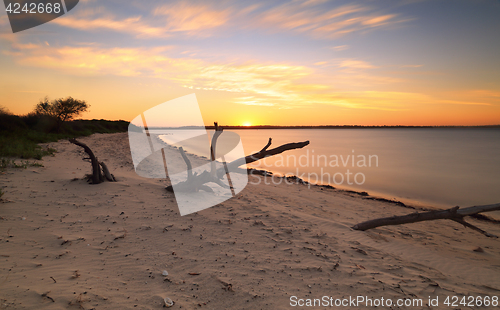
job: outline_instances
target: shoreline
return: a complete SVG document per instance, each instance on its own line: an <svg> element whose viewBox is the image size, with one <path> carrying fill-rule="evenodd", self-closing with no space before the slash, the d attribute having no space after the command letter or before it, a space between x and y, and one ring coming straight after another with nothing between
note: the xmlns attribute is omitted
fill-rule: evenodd
<svg viewBox="0 0 500 310"><path fill-rule="evenodd" d="M268 125L246 126L218 125L228 130L248 130L271 129L500 129L500 125L450 125L436 126L428 125L430 126L394 125L375 125L371 126L357 125L330 125L308 126L290 126ZM209 126L195 126L173 127L147 127L151 130L167 129L170 130L214 130L215 126L211 125Z"/></svg>
<svg viewBox="0 0 500 310"><path fill-rule="evenodd" d="M353 194L358 196L362 199L372 200L384 202L410 209L420 211L426 211L445 210L452 207L440 207L436 204L432 205L414 200L407 199L389 198L385 195L371 194L366 191L361 190L359 191L340 187L336 187L329 184L318 184L309 182L294 175L275 175L272 171L252 168L251 167L247 169L249 175L257 175L267 177L274 177L286 180L292 180L296 183L288 183L286 184L303 185L310 187L312 186L322 189L329 189L334 190L339 193L343 193L349 196ZM483 214L482 216L478 218L495 223L500 223L500 221ZM464 208L468 206L460 206Z"/></svg>
<svg viewBox="0 0 500 310"><path fill-rule="evenodd" d="M311 139L311 146L249 164L248 167L270 171L275 175L296 175L311 183L329 185L345 190L366 191L372 195L421 207L442 209L451 208L458 205L464 207L480 204L490 204L498 200L498 194L493 189L498 182L494 177L494 171L498 170L493 161L499 148L492 148L481 157L485 159L481 161L473 161L473 151L465 151L461 157L453 157L453 149L460 150L467 145L455 139L461 136L450 131L437 138L430 130L422 136L418 133L417 138L429 138L432 142L428 149L414 150L409 146L403 147L414 134L396 131L380 141L369 137L378 136L376 132L364 134L353 131L349 134L321 133L310 134L298 131L277 133L251 130L247 132L239 131L240 135L248 155L253 151L258 151L262 146L258 141L265 141L264 137L276 136L275 146L296 140L292 136L301 141ZM473 137L477 138L478 147L486 147L493 142L492 138L499 136L496 130L482 140L478 138L484 134L473 131L468 131L471 135L468 141ZM394 145L395 151L382 151L381 146L393 140L401 142L399 149ZM194 144L188 151L209 157L204 150ZM450 137L450 147L443 150L442 144L436 145L438 140ZM324 146L327 140L337 141L337 147ZM353 158L361 159L362 164L354 166ZM168 136L163 138L167 143L172 139ZM353 142L349 142L346 137L353 138ZM452 156L451 160L445 160L448 156ZM466 172L470 177L464 178Z"/></svg>
<svg viewBox="0 0 500 310"><path fill-rule="evenodd" d="M370 194L364 189L357 190L344 186L340 186L336 184L322 184L311 182L308 180L299 178L297 175L291 174L283 175L272 170L260 169L247 166L248 175L253 174L271 177L276 177L285 180L293 180L298 184L316 186L322 188L327 188L334 189L340 192L344 192L348 194L354 194L376 200L396 204L407 208L425 211L432 210L445 209L453 207L443 204L430 202L430 201L425 202L414 199L405 199L401 197L389 198L394 195L379 193ZM169 144L160 137L163 134L152 134L160 143L173 150L177 150L178 148ZM186 154L199 158L209 160L207 157L186 151Z"/></svg>
<svg viewBox="0 0 500 310"><path fill-rule="evenodd" d="M500 290L500 269L497 258L500 254L497 239L488 238L457 223L445 220L381 227L363 232L350 229L355 224L378 217L409 214L409 210L396 204L320 186L248 184L237 196L213 207L185 216L179 215L174 195L165 190L166 180L141 178L134 171L126 132L81 138L108 167L119 181L90 185L82 177L90 171L90 163L81 160L84 155L80 148L66 141L49 144L59 152L42 160L44 167L8 168L3 173L0 184L5 194L0 210L0 301L6 309L61 309L71 307L106 309L161 309L166 297L174 302L173 309L291 309L290 297L307 298L362 296L390 299L439 297L442 301L448 296L495 296ZM500 234L500 225L469 219L475 224L494 234Z"/></svg>

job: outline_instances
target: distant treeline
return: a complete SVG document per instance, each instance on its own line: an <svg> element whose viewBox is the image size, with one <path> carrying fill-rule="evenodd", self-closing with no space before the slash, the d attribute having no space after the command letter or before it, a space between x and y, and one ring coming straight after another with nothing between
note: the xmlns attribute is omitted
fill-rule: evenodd
<svg viewBox="0 0 500 310"><path fill-rule="evenodd" d="M0 157L10 157L31 158L40 159L46 155L52 154L55 150L41 147L36 144L41 143L46 143L74 137L88 136L94 133L108 133L125 132L128 128L129 122L125 121L93 120L77 120L69 121L59 124L57 119L48 115L33 113L21 116L10 114L4 109L0 109Z"/></svg>
<svg viewBox="0 0 500 310"><path fill-rule="evenodd" d="M351 125L332 125L310 126L278 126L270 125L248 126L221 126L225 129L369 129L402 128L500 128L500 125L493 125L471 126L408 126L404 125L388 126L373 126ZM206 129L212 130L216 127L212 126L206 126Z"/></svg>
<svg viewBox="0 0 500 310"><path fill-rule="evenodd" d="M468 126L409 126L405 125L387 126L373 126L351 125L331 125L309 126L284 126L270 125L248 126L241 126L219 125L225 129L232 130L263 129L379 129L402 128L471 128L495 128L500 129L500 125L490 125ZM213 130L216 128L213 126L207 126L203 127L199 126L185 126L181 127L150 127L147 129L154 130L162 129L177 130L187 130L194 129L198 130L202 129ZM136 129L140 131L144 130L140 127Z"/></svg>

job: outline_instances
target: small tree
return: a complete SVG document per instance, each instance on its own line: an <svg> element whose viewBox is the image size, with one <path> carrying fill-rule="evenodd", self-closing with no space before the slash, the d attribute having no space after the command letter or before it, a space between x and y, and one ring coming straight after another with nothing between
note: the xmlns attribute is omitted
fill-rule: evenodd
<svg viewBox="0 0 500 310"><path fill-rule="evenodd" d="M57 124L57 130L59 131L62 125L65 121L69 121L80 115L82 113L87 111L90 106L84 100L80 100L70 97L57 99L50 102L47 96L39 102L35 108L35 113L42 115L47 115L52 117L56 120Z"/></svg>
<svg viewBox="0 0 500 310"><path fill-rule="evenodd" d="M3 106L0 106L0 115L9 115L11 114L9 110Z"/></svg>

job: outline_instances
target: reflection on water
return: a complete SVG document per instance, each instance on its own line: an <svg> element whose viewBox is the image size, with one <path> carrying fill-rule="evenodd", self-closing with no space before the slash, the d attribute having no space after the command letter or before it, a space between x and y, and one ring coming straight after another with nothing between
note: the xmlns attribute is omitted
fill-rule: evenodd
<svg viewBox="0 0 500 310"><path fill-rule="evenodd" d="M259 150L266 144L269 137L273 138L272 148L285 143L309 140L311 144L303 149L290 151L250 165L282 174L294 174L317 183L327 183L339 187L367 191L372 194L381 194L392 198L405 199L442 206L468 206L500 202L500 130L496 129L290 129L286 130L276 129L274 130L234 130L241 136L246 155Z"/></svg>
<svg viewBox="0 0 500 310"><path fill-rule="evenodd" d="M246 155L261 150L270 137L274 138L271 148L287 143L309 140L310 144L302 149L294 150L253 163L248 166L272 171L284 175L295 175L315 183L330 184L337 187L383 195L390 198L415 201L438 206L468 206L500 202L500 130L496 129L273 129L269 130L233 130L240 135ZM205 136L203 142L196 140L184 148L195 154L209 157L209 136ZM168 141L169 137L165 135L164 140Z"/></svg>
<svg viewBox="0 0 500 310"><path fill-rule="evenodd" d="M182 147L187 152L208 158L211 158L210 147L214 131L196 130L168 130L156 131L152 130L151 133L158 134L161 140L170 145L176 147ZM223 156L226 162L229 162L244 156L236 152L233 152L240 142L240 138L237 133L230 131L224 131L218 135L216 144L215 155L216 160L220 160Z"/></svg>

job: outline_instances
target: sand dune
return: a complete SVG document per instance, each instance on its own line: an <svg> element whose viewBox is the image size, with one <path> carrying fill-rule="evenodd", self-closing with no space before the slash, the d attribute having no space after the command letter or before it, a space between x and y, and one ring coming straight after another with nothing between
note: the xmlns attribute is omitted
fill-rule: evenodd
<svg viewBox="0 0 500 310"><path fill-rule="evenodd" d="M4 170L0 179L4 200L0 205L0 309L160 309L166 296L174 302L173 309L291 309L291 295L304 300L329 296L338 299L360 296L378 299L422 298L422 307L391 306L386 309L469 309L463 306L449 307L443 304L447 296L500 296L500 255L499 240L486 237L450 221L438 221L380 228L365 232L350 229L353 224L376 217L409 213L413 211L390 203L364 199L360 196L331 189L301 185L248 185L237 197L209 209L180 217L173 194L164 191L168 181L142 178L134 172L126 132L82 138L108 166L119 182L89 185L82 179L91 166L82 160L82 150L66 141L50 144L58 151L55 156L42 159L43 167ZM500 226L471 219L473 223L500 236ZM429 297L439 299L439 306L426 306ZM363 307L348 305L344 309L357 309ZM474 251L479 246L483 252Z"/></svg>

